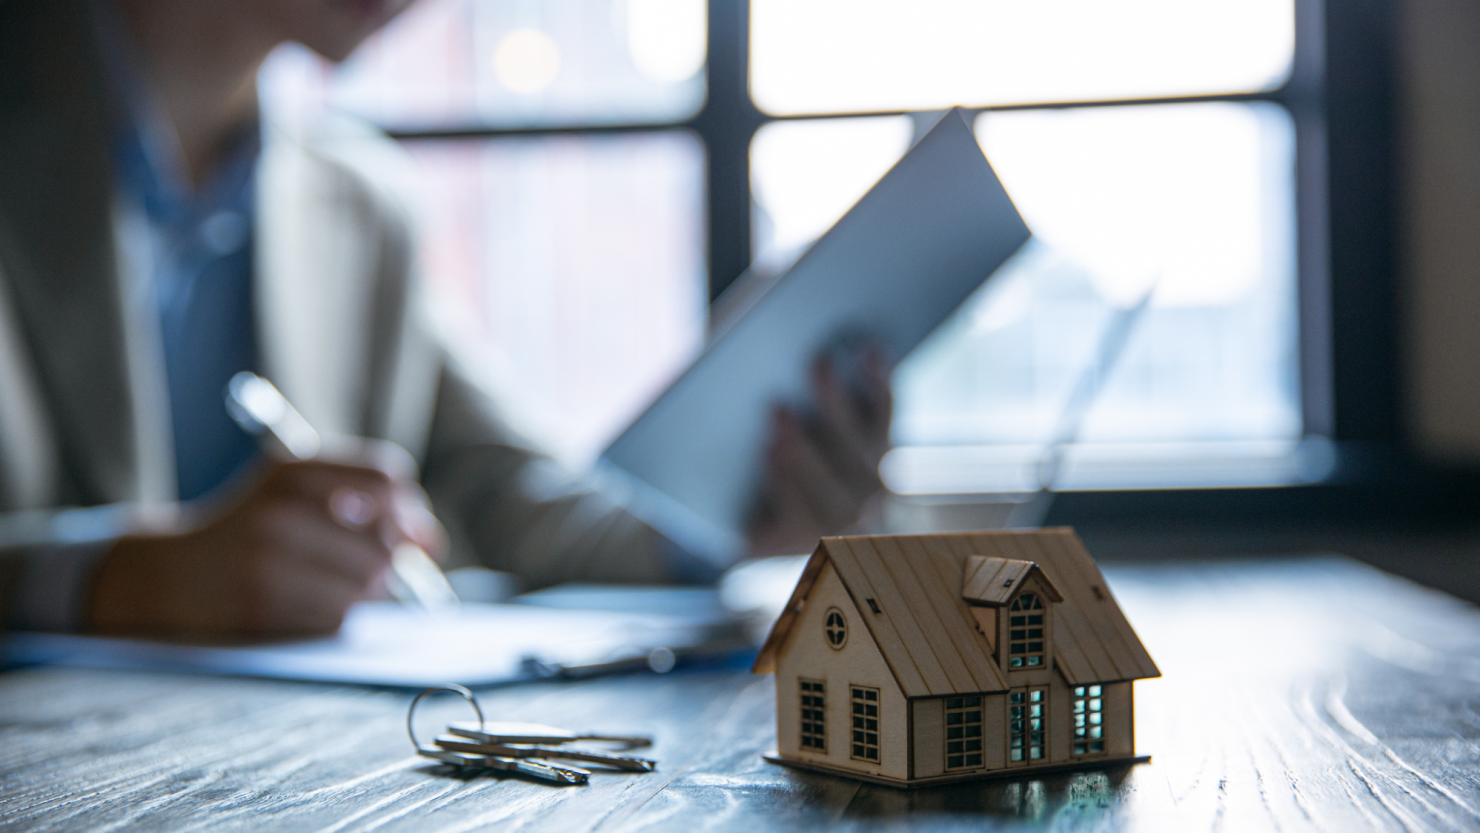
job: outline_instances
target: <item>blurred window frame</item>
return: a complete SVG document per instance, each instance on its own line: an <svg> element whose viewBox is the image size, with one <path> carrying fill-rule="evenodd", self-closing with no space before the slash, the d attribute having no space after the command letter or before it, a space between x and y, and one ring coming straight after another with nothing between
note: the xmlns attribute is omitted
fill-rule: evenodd
<svg viewBox="0 0 1480 833"><path fill-rule="evenodd" d="M1363 456L1410 462L1401 429L1397 294L1394 273L1396 261L1396 3L1386 0L1296 0L1295 56L1288 80L1276 89L1253 93L968 108L969 119L986 111L1202 102L1268 102L1287 110L1295 126L1296 223L1301 403L1305 433L1360 447ZM933 120L936 112L891 112L767 115L755 106L748 89L749 0L707 0L706 101L698 113L680 122L498 128L478 125L422 130L383 125L394 138L419 140L639 133L672 130L692 131L703 144L706 156L706 247L710 299L717 298L753 260L750 143L759 128L773 121L908 114L920 128Z"/></svg>

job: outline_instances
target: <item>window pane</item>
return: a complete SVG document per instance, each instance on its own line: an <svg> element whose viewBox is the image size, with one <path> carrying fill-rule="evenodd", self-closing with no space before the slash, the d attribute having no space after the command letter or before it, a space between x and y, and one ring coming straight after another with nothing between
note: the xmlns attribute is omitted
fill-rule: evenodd
<svg viewBox="0 0 1480 833"><path fill-rule="evenodd" d="M886 463L886 477L900 491L998 491L1037 487L1033 466L1058 423L1072 387L1094 361L1102 333L1115 308L1131 305L1154 285L1154 294L1083 423L1079 439L1087 448L1111 449L1110 457L1172 460L1195 446L1223 447L1231 459L1246 457L1268 443L1292 443L1301 436L1296 353L1296 289L1293 238L1293 136L1289 115L1274 105L1215 103L984 114L977 126L982 144L1036 238L898 370L897 441L906 446L957 445L949 460L900 450ZM1065 473L1066 488L1128 485L1123 479L1094 482L1093 466L1082 459ZM995 448L973 457L961 444ZM987 482L1006 469L1017 481Z"/></svg>
<svg viewBox="0 0 1480 833"><path fill-rule="evenodd" d="M760 108L776 114L911 110L963 105L1110 99L1255 91L1278 86L1288 73L1294 52L1294 0L1055 0L1049 3L1014 0L751 0L752 95Z"/></svg>
<svg viewBox="0 0 1480 833"><path fill-rule="evenodd" d="M439 320L486 379L501 388L500 403L511 402L521 426L574 462L585 463L694 357L702 341L707 295L703 257L703 151L697 139L684 131L614 136L406 142L421 168L423 263Z"/></svg>
<svg viewBox="0 0 1480 833"><path fill-rule="evenodd" d="M754 251L757 266L774 267L788 263L846 212L908 150L913 130L913 120L903 116L779 122L761 127L752 143L752 187L755 199Z"/></svg>
<svg viewBox="0 0 1480 833"><path fill-rule="evenodd" d="M278 111L315 113L326 106L350 112L388 126L589 124L678 120L694 113L703 102L706 16L705 0L421 0L336 69L301 47L287 47L274 54L261 76L264 95Z"/></svg>

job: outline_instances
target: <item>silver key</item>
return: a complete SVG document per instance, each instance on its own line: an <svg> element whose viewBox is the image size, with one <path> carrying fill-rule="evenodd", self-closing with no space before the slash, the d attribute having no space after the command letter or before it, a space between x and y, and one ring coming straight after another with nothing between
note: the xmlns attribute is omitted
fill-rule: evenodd
<svg viewBox="0 0 1480 833"><path fill-rule="evenodd" d="M657 762L649 759L614 755L607 753L570 747L523 744L510 744L483 742L452 735L446 735L436 738L436 744L443 749L461 752L517 758L541 758L594 763L618 770L632 772L653 772Z"/></svg>
<svg viewBox="0 0 1480 833"><path fill-rule="evenodd" d="M423 748L417 751L420 755L446 763L468 768L482 768L519 773L530 777L561 784L579 785L588 783L590 771L575 767L562 766L537 760L474 754L463 752Z"/></svg>

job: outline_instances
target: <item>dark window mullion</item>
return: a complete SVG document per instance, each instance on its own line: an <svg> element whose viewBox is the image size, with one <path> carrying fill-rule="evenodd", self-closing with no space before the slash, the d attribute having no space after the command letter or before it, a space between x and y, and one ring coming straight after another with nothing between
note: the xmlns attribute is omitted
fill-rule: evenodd
<svg viewBox="0 0 1480 833"><path fill-rule="evenodd" d="M707 154L708 258L710 299L716 298L749 266L752 258L751 221L750 143L754 135L766 119L752 103L748 86L749 32L749 0L708 0L707 96L705 106L690 124L704 142Z"/></svg>
<svg viewBox="0 0 1480 833"><path fill-rule="evenodd" d="M748 116L718 115L706 109L689 121L596 125L558 125L518 127L468 126L427 129L411 129L380 126L390 137L399 140L439 140L580 135L621 135L691 129L703 136L708 146L715 121L744 127L746 153L743 162L748 172L748 149L750 141L759 127L772 122L807 121L895 116L928 117L944 112L940 110L860 111L769 116L750 105ZM969 119L983 113L1214 102L1273 102L1294 110L1292 99L1304 106L1303 97L1278 90L1264 93L1215 95L1191 97L1077 101L1005 105L965 106L960 107Z"/></svg>

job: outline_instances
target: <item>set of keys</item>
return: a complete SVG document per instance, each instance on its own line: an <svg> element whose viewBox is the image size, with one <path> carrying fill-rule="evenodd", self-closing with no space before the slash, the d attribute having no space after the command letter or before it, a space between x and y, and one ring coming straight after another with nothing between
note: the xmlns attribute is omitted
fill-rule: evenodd
<svg viewBox="0 0 1480 833"><path fill-rule="evenodd" d="M419 755L460 767L490 769L516 773L540 780L566 785L586 784L592 771L568 762L578 762L624 772L650 772L656 769L656 760L618 755L612 752L651 746L651 740L643 737L622 737L576 732L534 723L485 721L479 702L468 689L456 684L427 688L412 701L407 718L408 733ZM415 708L424 697L442 691L458 694L472 705L478 717L478 723L452 723L446 733L438 736L433 747L423 746L416 738L412 725ZM582 741L615 745L612 750L593 750L567 745Z"/></svg>

